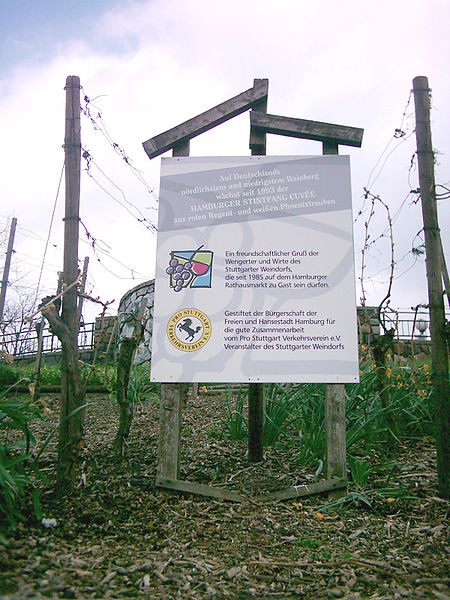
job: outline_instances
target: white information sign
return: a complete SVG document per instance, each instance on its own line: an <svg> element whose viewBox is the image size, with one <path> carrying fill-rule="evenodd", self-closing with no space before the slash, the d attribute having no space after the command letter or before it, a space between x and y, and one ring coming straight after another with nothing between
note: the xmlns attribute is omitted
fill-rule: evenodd
<svg viewBox="0 0 450 600"><path fill-rule="evenodd" d="M358 381L358 354L349 157L343 156L318 156L296 157L256 156L252 157L162 158L152 355L152 380L162 382L308 382L341 383Z"/></svg>

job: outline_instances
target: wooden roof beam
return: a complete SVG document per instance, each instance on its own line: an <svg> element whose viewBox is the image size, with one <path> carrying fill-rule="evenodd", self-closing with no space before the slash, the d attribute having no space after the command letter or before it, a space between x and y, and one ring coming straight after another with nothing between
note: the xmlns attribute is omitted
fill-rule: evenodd
<svg viewBox="0 0 450 600"><path fill-rule="evenodd" d="M255 79L253 87L191 119L144 142L143 147L149 158L151 159L171 149L175 146L186 143L191 139L209 130L246 111L259 106L263 103L267 101L268 91L268 79Z"/></svg>
<svg viewBox="0 0 450 600"><path fill-rule="evenodd" d="M359 128L332 124L268 114L264 114L263 112L251 111L250 116L251 128L258 131L291 137L314 140L326 143L330 142L350 146L361 147L364 130Z"/></svg>

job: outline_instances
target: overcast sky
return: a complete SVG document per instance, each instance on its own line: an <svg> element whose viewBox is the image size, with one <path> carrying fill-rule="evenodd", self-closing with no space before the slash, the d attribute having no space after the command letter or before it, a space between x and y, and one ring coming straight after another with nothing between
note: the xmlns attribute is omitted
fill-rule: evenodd
<svg viewBox="0 0 450 600"><path fill-rule="evenodd" d="M414 76L427 75L432 89L433 144L437 152L436 183L450 187L450 122L449 39L450 5L447 0L405 0L369 2L362 0L229 0L225 1L197 0L77 0L1 0L0 5L0 121L1 128L0 231L14 215L18 221L12 279L22 277L20 284L34 291L38 281L63 163L65 84L67 75L79 75L95 121L106 125L110 140L86 118L82 118L82 145L94 160L88 175L84 161L82 175L80 259L90 256L88 292L105 300L119 299L126 290L154 275L156 237L141 219L156 223L160 159L148 160L141 142L251 87L254 78L269 78L269 113L365 128L362 149L340 147L340 153L351 155L356 271L360 277L361 248L370 204L362 200L364 185L389 205L394 222L396 272L392 304L399 309L427 301L424 260L410 251L423 243L420 202L409 191L418 187L416 162L410 163L415 152L414 105L410 92ZM387 290L390 245L386 236L377 239L386 228L386 217L380 204L372 223L365 285L369 304L379 304ZM248 155L249 119L248 112L191 142L191 155ZM62 263L62 222L65 190L60 190L38 297L53 292ZM319 144L268 135L267 154L296 155L322 153ZM449 249L450 202L444 199L438 203L444 246ZM132 171L109 142L117 143L138 171ZM98 307L90 308L87 319L98 313ZM400 129L407 135L395 139L395 129ZM359 301L362 292L358 280L356 294Z"/></svg>

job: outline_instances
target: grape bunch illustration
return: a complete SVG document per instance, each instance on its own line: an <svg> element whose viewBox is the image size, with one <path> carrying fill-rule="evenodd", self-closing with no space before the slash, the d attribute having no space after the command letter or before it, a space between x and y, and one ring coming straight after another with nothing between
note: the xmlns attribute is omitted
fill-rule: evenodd
<svg viewBox="0 0 450 600"><path fill-rule="evenodd" d="M166 269L166 274L170 276L170 286L176 292L180 292L183 288L192 287L196 288L205 287L211 287L211 273L213 256L213 252L206 250L200 250L204 247L202 246L196 250L190 251L172 251L170 255L169 265Z"/></svg>
<svg viewBox="0 0 450 600"><path fill-rule="evenodd" d="M175 283L173 287L175 292L179 292L183 287L187 287L191 278L192 280L192 275L191 271L192 263L188 261L183 264L181 264L177 258L172 258L169 263L169 267L166 269L166 273L171 276L171 277Z"/></svg>

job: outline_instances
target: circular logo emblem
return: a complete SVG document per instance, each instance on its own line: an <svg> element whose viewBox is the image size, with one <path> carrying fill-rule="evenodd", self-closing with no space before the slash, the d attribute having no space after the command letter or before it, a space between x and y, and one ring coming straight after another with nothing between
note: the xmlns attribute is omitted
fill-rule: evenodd
<svg viewBox="0 0 450 600"><path fill-rule="evenodd" d="M173 346L182 351L187 352L196 351L206 345L210 338L212 330L211 322L207 316L200 310L192 308L185 308L174 314L170 319L167 326L167 335Z"/></svg>

